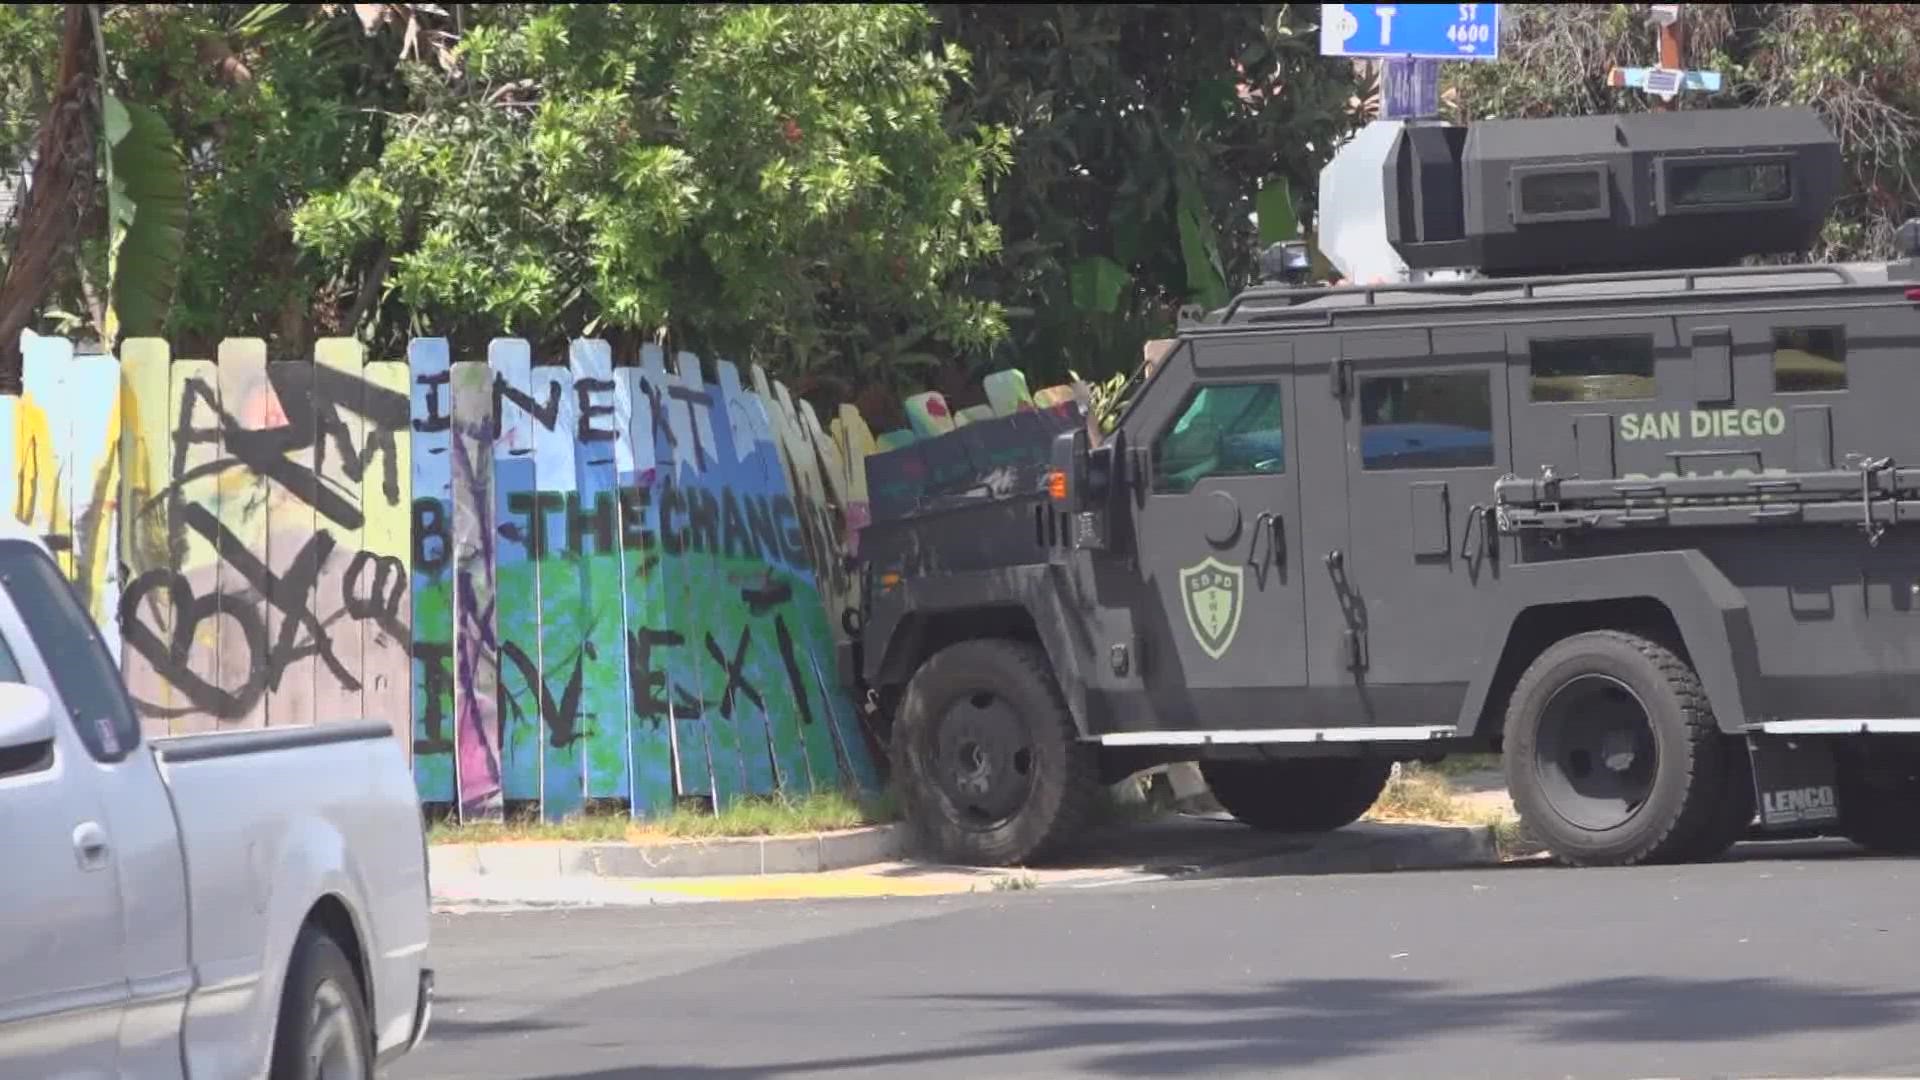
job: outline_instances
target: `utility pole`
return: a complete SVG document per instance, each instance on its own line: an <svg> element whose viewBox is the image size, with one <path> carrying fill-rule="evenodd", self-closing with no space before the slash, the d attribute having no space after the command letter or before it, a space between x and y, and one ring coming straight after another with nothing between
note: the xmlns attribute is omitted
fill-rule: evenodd
<svg viewBox="0 0 1920 1080"><path fill-rule="evenodd" d="M1686 30L1680 4L1651 4L1650 20L1658 26L1658 63L1660 69L1676 72L1685 72ZM1667 111L1674 107L1674 97L1657 96L1652 108L1657 111Z"/></svg>
<svg viewBox="0 0 1920 1080"><path fill-rule="evenodd" d="M1684 91L1719 92L1721 85L1721 73L1708 71L1691 71L1684 68L1687 37L1681 4L1651 4L1647 20L1658 27L1658 60L1652 68L1614 68L1609 72L1608 85L1615 88L1636 88L1655 96L1653 110L1664 111L1672 109L1676 98Z"/></svg>

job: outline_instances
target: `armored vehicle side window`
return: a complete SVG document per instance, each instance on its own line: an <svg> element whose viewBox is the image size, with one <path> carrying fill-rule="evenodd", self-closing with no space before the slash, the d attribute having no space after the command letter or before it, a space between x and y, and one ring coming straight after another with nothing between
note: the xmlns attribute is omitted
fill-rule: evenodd
<svg viewBox="0 0 1920 1080"><path fill-rule="evenodd" d="M1717 162L1668 162L1667 167L1667 188L1672 204L1677 207L1710 207L1788 202L1792 196L1791 174L1787 163Z"/></svg>
<svg viewBox="0 0 1920 1080"><path fill-rule="evenodd" d="M1490 374L1484 372L1362 377L1360 384L1362 465L1366 470L1465 468L1494 465Z"/></svg>
<svg viewBox="0 0 1920 1080"><path fill-rule="evenodd" d="M1196 390L1174 422L1153 443L1154 491L1164 493L1184 493L1205 477L1274 474L1285 472L1282 396L1279 386L1268 382L1205 385Z"/></svg>
<svg viewBox="0 0 1920 1080"><path fill-rule="evenodd" d="M1602 211L1606 208L1606 176L1603 167L1572 170L1531 171L1519 176L1519 210L1529 217L1549 218L1564 215L1584 215Z"/></svg>
<svg viewBox="0 0 1920 1080"><path fill-rule="evenodd" d="M1847 388L1844 349L1844 332L1838 327L1776 328L1773 333L1773 366L1775 391L1781 393L1843 391Z"/></svg>
<svg viewBox="0 0 1920 1080"><path fill-rule="evenodd" d="M1530 396L1533 402L1584 402L1651 398L1655 396L1654 345L1651 335L1540 339L1529 342L1531 371Z"/></svg>

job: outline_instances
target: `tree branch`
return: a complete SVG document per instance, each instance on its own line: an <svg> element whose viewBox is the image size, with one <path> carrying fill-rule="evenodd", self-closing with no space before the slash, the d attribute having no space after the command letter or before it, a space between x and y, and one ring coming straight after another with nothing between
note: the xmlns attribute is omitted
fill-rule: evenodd
<svg viewBox="0 0 1920 1080"><path fill-rule="evenodd" d="M86 4L68 4L55 92L36 142L34 170L16 239L0 287L0 394L19 394L22 370L20 336L44 300L69 269L69 261L61 257L73 239L82 209L92 201L97 127L96 104L91 68L94 53Z"/></svg>
<svg viewBox="0 0 1920 1080"><path fill-rule="evenodd" d="M355 300L345 324L348 331L356 336L360 336L361 327L370 317L380 300L386 277L391 265L391 249L383 237L378 243L374 261L364 273ZM371 339L371 329L366 338Z"/></svg>

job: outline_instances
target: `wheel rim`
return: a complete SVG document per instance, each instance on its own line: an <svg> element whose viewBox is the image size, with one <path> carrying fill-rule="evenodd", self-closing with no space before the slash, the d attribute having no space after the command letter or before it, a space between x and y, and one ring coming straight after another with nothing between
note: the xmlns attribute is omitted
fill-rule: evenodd
<svg viewBox="0 0 1920 1080"><path fill-rule="evenodd" d="M1034 752L1031 736L1016 710L1000 695L983 689L957 698L942 713L935 731L933 770L950 818L962 827L982 831L998 828L1019 813L1032 791Z"/></svg>
<svg viewBox="0 0 1920 1080"><path fill-rule="evenodd" d="M346 991L334 980L325 980L316 988L311 1007L311 1021L305 1057L308 1067L308 1075L316 1080L367 1080L368 1076L353 1012Z"/></svg>
<svg viewBox="0 0 1920 1080"><path fill-rule="evenodd" d="M1622 826L1639 813L1653 791L1658 768L1658 750L1651 719L1643 701L1626 683L1608 675L1588 674L1575 677L1556 690L1543 709L1535 751L1535 770L1542 792L1553 812L1568 822L1585 830L1600 831Z"/></svg>

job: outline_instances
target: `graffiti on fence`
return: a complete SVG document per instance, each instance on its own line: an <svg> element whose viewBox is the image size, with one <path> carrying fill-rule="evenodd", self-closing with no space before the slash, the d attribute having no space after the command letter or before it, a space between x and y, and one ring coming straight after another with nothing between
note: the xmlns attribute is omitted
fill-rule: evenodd
<svg viewBox="0 0 1920 1080"><path fill-rule="evenodd" d="M404 370L393 364L366 364L354 342L323 341L312 360L268 361L263 341L231 339L220 346L218 362L172 360L162 342L129 342L121 361L119 395L128 418L118 442L129 467L122 486L123 561L127 582L116 612L130 689L144 716L175 732L222 726L284 725L387 715L407 701L407 451Z"/></svg>
<svg viewBox="0 0 1920 1080"><path fill-rule="evenodd" d="M620 358L603 341L575 340L562 354L536 357L528 342L498 338L483 357L455 357L443 339L413 340L404 361L368 361L352 340L321 341L310 359L272 359L260 340L223 341L214 360L174 358L164 341L129 340L117 356L76 356L66 340L25 335L24 394L0 400L0 506L45 537L120 659L133 698L154 734L384 718L403 734L423 802L451 804L463 818L498 818L509 805L532 805L556 819L594 800L623 800L637 817L665 811L688 795L723 803L743 794L877 784L871 746L847 691L833 676L844 611L858 601L850 560L869 509L867 459L885 449L943 438L976 419L1035 407L1016 371L989 377L990 405L952 414L936 394L909 401L910 430L875 437L850 405L823 428L812 408L760 371L651 348Z"/></svg>
<svg viewBox="0 0 1920 1080"><path fill-rule="evenodd" d="M538 803L545 816L562 818L592 799L625 799L638 815L663 811L690 794L722 803L742 794L875 782L874 770L846 690L830 680L837 618L818 582L841 587L844 517L817 481L820 437L810 438L789 397L777 416L726 362L708 382L698 359L646 350L635 365L618 366L604 342L575 341L565 356L535 358L524 341L494 341L486 360L453 360L439 343L416 343L412 353L414 742L421 795L485 817L507 803Z"/></svg>

